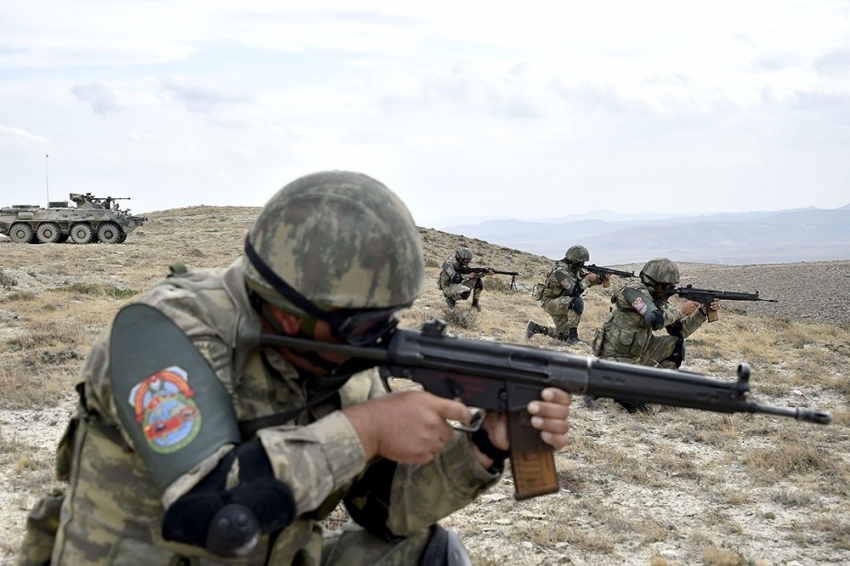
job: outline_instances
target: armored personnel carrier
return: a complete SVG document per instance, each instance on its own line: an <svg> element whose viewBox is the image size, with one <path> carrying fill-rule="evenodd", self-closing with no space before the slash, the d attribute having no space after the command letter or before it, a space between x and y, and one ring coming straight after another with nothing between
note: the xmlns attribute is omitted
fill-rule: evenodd
<svg viewBox="0 0 850 566"><path fill-rule="evenodd" d="M50 201L46 209L36 205L16 205L0 208L0 233L8 236L15 243L56 243L68 240L78 244L84 244L96 242L115 244L124 242L128 234L145 223L147 217L130 215L130 209L121 210L118 201L130 198L96 197L89 193L83 194L71 193L70 198L76 206L72 206L66 201Z"/></svg>

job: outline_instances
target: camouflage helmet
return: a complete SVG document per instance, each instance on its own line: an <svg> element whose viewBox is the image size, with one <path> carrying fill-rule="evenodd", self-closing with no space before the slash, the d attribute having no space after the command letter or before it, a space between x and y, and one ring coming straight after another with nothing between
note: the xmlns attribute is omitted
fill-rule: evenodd
<svg viewBox="0 0 850 566"><path fill-rule="evenodd" d="M462 259L471 260L473 257L473 253L468 247L462 247L457 249L455 256L458 259Z"/></svg>
<svg viewBox="0 0 850 566"><path fill-rule="evenodd" d="M640 273L641 281L652 284L656 283L673 285L679 283L680 279L680 275L679 270L675 263L666 258L655 258L650 260L645 264Z"/></svg>
<svg viewBox="0 0 850 566"><path fill-rule="evenodd" d="M420 293L424 276L423 250L418 229L405 204L383 184L363 174L343 171L314 173L297 179L279 190L262 209L249 232L242 262L247 287L265 300L296 315L306 314L279 291L281 284L272 284L277 277L323 311L339 309L385 309L409 305ZM271 272L264 279L250 257L254 253Z"/></svg>
<svg viewBox="0 0 850 566"><path fill-rule="evenodd" d="M589 261L590 257L589 253L586 247L579 245L572 245L565 253L565 259L570 262L581 263Z"/></svg>

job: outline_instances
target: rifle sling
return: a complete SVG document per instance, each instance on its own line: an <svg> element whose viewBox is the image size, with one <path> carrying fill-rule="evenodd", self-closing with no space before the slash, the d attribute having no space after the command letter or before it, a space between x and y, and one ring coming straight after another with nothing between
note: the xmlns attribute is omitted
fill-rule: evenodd
<svg viewBox="0 0 850 566"><path fill-rule="evenodd" d="M265 416L238 422L238 428L243 441L246 441L254 437L259 430L270 427L283 425L297 417L304 411L309 409L330 398L338 392L336 391L329 391L321 395L315 397L303 406L283 412L270 414Z"/></svg>

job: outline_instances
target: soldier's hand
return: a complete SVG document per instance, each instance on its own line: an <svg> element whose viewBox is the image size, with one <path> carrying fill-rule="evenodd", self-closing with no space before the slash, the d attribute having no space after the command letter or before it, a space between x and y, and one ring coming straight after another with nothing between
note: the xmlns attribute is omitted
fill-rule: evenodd
<svg viewBox="0 0 850 566"><path fill-rule="evenodd" d="M701 303L694 301L688 300L684 300L680 302L680 308L684 316L688 316L694 312L698 308L701 306Z"/></svg>
<svg viewBox="0 0 850 566"><path fill-rule="evenodd" d="M447 423L447 419L469 424L472 414L463 403L439 397L424 391L403 391L397 392L346 408L342 411L350 421L361 440L368 460L376 455L401 463L424 464L434 459L453 436L455 430Z"/></svg>
<svg viewBox="0 0 850 566"><path fill-rule="evenodd" d="M708 305L704 304L700 306L701 312L707 317L710 311L716 311L720 309L720 299L715 299Z"/></svg>
<svg viewBox="0 0 850 566"><path fill-rule="evenodd" d="M531 422L532 426L541 431L541 439L557 450L567 445L567 434L570 427L568 419L570 414L571 394L556 388L547 388L542 391L541 400L530 402L527 408L532 417Z"/></svg>
<svg viewBox="0 0 850 566"><path fill-rule="evenodd" d="M547 388L542 391L540 400L530 402L527 409L532 416L531 421L532 426L541 431L541 439L555 449L563 448L567 443L567 436L570 426L568 420L572 398L570 394L560 389L554 388ZM497 448L507 451L510 446L507 427L507 414L489 412L482 426L487 431L491 443ZM488 467L492 465L492 460L481 454L475 449L483 466Z"/></svg>
<svg viewBox="0 0 850 566"><path fill-rule="evenodd" d="M490 276L495 274L494 270L491 267L485 275Z"/></svg>
<svg viewBox="0 0 850 566"><path fill-rule="evenodd" d="M586 279L591 283L596 283L600 280L600 276L594 273L589 273L586 275Z"/></svg>

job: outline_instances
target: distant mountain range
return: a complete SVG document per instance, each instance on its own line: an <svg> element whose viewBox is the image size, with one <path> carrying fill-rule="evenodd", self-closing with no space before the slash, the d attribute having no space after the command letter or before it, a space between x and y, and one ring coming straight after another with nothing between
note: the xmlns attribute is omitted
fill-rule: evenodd
<svg viewBox="0 0 850 566"><path fill-rule="evenodd" d="M441 230L556 259L561 258L568 246L581 243L591 251L591 263L612 265L642 262L654 257L667 257L675 261L733 265L841 260L850 259L850 205L834 209L803 208L782 211L670 216L624 215L601 211L574 218L548 221L525 221L513 219L488 220L475 224L444 226Z"/></svg>

